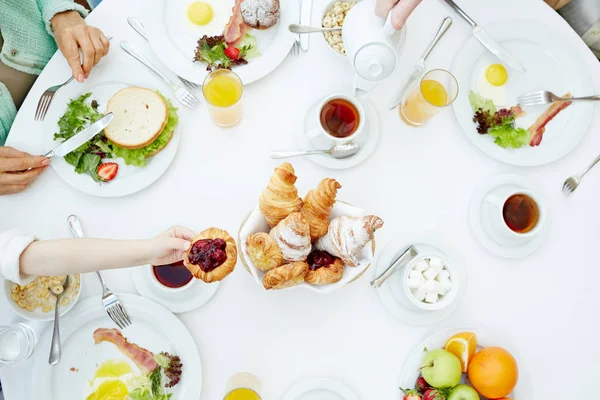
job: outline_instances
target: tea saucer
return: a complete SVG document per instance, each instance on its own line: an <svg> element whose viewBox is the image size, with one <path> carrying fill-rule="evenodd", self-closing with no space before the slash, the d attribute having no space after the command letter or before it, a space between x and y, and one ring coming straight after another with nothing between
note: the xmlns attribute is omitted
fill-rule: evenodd
<svg viewBox="0 0 600 400"><path fill-rule="evenodd" d="M324 167L334 169L344 169L353 167L359 164L368 158L375 149L380 136L380 122L378 112L370 100L364 97L358 97L357 99L362 104L366 114L365 119L364 132L357 137L354 141L360 146L360 150L353 156L345 159L336 159L328 155L317 155L307 156L310 160ZM300 149L309 150L316 150L307 137L306 133L317 129L319 122L315 116L318 112L317 108L326 96L322 96L308 109L304 123L304 130L294 130L295 139L297 144ZM343 92L354 97L353 90L344 90Z"/></svg>
<svg viewBox="0 0 600 400"><path fill-rule="evenodd" d="M551 212L549 203L545 198L542 192L526 177L516 174L499 174L491 177L482 183L475 191L472 198L470 206L470 223L474 234L482 246L490 252L500 257L507 258L523 258L532 254L540 248L547 238L551 229ZM516 190L522 189L534 192L543 201L546 216L544 225L540 231L535 237L522 240L513 244L504 243L492 234L493 230L490 224L489 218L484 218L484 213L490 213L490 206L483 200L492 190L503 187Z"/></svg>
<svg viewBox="0 0 600 400"><path fill-rule="evenodd" d="M450 316L460 305L466 292L467 278L463 259L450 243L445 242L432 232L424 232L420 233L408 233L396 234L394 239L384 248L376 262L372 275L372 279L378 276L398 258L408 245L412 244L416 249L418 253L442 253L452 262L454 273L459 275L459 283L458 292L451 304L441 310L417 310L409 305L409 301L406 297L403 281L403 269L399 269L384 282L381 287L375 289L382 304L389 313L401 321L414 326L424 326L434 324Z"/></svg>
<svg viewBox="0 0 600 400"><path fill-rule="evenodd" d="M359 398L347 385L340 381L328 378L315 378L313 379L303 380L293 385L285 394L282 398L282 400L358 400Z"/></svg>
<svg viewBox="0 0 600 400"><path fill-rule="evenodd" d="M208 302L215 294L219 286L220 282L216 282L208 284L198 279L193 279L189 285L179 290L171 290L165 287L159 287L160 284L154 280L151 265L144 265L132 269L132 275L134 284L137 291L141 296L148 298L164 306L170 311L174 313L181 313L190 311L200 307Z"/></svg>

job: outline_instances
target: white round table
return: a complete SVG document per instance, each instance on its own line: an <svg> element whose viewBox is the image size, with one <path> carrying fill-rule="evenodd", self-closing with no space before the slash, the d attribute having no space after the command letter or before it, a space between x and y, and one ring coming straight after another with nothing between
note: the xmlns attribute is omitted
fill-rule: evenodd
<svg viewBox="0 0 600 400"><path fill-rule="evenodd" d="M454 315L431 328L413 328L394 319L382 308L366 274L362 279L326 297L308 291L268 292L257 285L241 265L224 281L215 297L203 308L179 315L196 340L204 367L203 400L221 399L227 379L236 372L249 371L262 380L264 400L279 399L291 384L303 378L330 377L347 382L362 399L400 399L396 385L402 365L414 346L429 332L460 324L486 327L512 343L519 351L534 387L534 399L552 398L566 384L571 397L593 399L599 374L600 347L596 345L600 303L597 289L600 278L596 248L600 243L600 170L593 171L574 196L566 201L560 190L565 177L580 170L600 152L600 109L596 107L592 124L582 143L564 159L541 168L515 168L497 162L470 145L449 109L422 129L409 128L386 105L393 91L412 67L444 17L451 14L455 23L429 58L428 67L450 68L456 50L470 38L471 28L440 0L425 0L409 20L407 40L399 71L371 95L383 121L380 142L369 160L349 170L326 170L304 159L294 159L300 193L304 193L325 176L336 177L343 185L338 197L384 218L385 226L376 234L380 250L399 232L433 230L452 242L465 259L469 283L464 302ZM240 125L225 131L212 125L203 106L194 111L180 107L181 143L177 158L167 173L150 188L128 197L111 199L92 197L70 187L50 169L22 194L0 197L0 230L19 226L43 239L70 237L65 218L71 214L79 215L89 236L116 238L148 238L177 223L198 231L215 225L235 234L246 213L254 207L277 162L267 157L270 150L294 149L293 130L301 128L307 107L339 81L352 82L351 66L331 52L317 35L311 38L309 53L287 58L274 73L245 89L245 115ZM482 248L471 232L468 216L469 204L474 189L491 174L514 171L533 179L547 194L553 210L552 233L539 251L527 259L512 261L497 258ZM128 39L151 56L148 45L127 25L126 16L144 17L144 0L105 0L87 20L113 38L111 53L97 69L134 68L141 74L152 74L118 48L118 41ZM577 37L568 25L540 0L461 0L460 5L482 25L515 16L543 21L565 36ZM39 78L18 115L7 144L32 153L40 153L43 130L32 118L40 95L49 86L65 80L69 73L66 62L57 54ZM22 400L35 377L29 376L30 361L17 366L0 370L6 400ZM135 293L130 270L105 272L106 280L114 292ZM600 94L600 65L581 41L577 48L594 78L595 92ZM85 276L83 297L100 295L100 286L94 276ZM0 325L17 321L4 299L0 299ZM313 21L316 25L326 0L315 0ZM201 175L201 187L191 184ZM45 326L33 324L39 332Z"/></svg>

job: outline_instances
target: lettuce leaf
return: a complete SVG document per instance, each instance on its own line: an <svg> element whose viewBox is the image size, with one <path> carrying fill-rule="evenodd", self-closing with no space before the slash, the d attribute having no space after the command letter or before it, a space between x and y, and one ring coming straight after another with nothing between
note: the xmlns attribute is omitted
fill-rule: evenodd
<svg viewBox="0 0 600 400"><path fill-rule="evenodd" d="M108 142L111 144L114 156L123 158L126 164L140 167L144 167L146 164L146 158L165 146L169 141L178 123L179 119L177 114L177 110L169 100L161 94L159 93L162 96L166 103L168 108L168 121L161 133L154 142L140 149L124 149L111 142Z"/></svg>
<svg viewBox="0 0 600 400"><path fill-rule="evenodd" d="M489 135L495 138L494 143L504 148L519 148L528 145L530 141L529 131L523 128L516 128L510 124L504 124L491 128L488 132Z"/></svg>
<svg viewBox="0 0 600 400"><path fill-rule="evenodd" d="M487 99L482 96L474 91L469 91L469 100L471 105L474 112L476 112L481 109L484 112L488 112L494 114L497 110L492 100Z"/></svg>
<svg viewBox="0 0 600 400"><path fill-rule="evenodd" d="M242 39L236 46L236 48L240 49L244 55L244 59L250 59L260 57L261 53L258 49L256 38L252 35L247 33Z"/></svg>

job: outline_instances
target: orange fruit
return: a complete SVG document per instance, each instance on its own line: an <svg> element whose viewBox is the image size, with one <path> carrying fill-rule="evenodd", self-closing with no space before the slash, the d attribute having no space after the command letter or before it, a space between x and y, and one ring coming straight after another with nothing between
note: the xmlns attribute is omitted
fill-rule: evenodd
<svg viewBox="0 0 600 400"><path fill-rule="evenodd" d="M475 353L477 346L477 338L475 334L471 332L462 332L451 337L446 343L444 349L457 356L461 362L462 372L466 373L468 369L469 361Z"/></svg>
<svg viewBox="0 0 600 400"><path fill-rule="evenodd" d="M518 367L515 359L509 352L502 348L498 347L486 347L478 352L472 357L468 367L468 377L471 384L481 395L491 399L500 399L510 394L516 385L518 378Z"/></svg>

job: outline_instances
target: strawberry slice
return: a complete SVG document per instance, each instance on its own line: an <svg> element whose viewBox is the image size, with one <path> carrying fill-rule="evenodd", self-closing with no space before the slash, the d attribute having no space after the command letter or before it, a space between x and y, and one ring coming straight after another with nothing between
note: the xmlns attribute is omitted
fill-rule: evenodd
<svg viewBox="0 0 600 400"><path fill-rule="evenodd" d="M225 48L224 52L227 57L232 60L238 60L240 57L240 49L237 48L233 46L232 46Z"/></svg>
<svg viewBox="0 0 600 400"><path fill-rule="evenodd" d="M118 171L118 164L113 162L108 162L110 163L104 163L99 165L98 168L97 173L101 180L107 182L115 178L116 175Z"/></svg>

